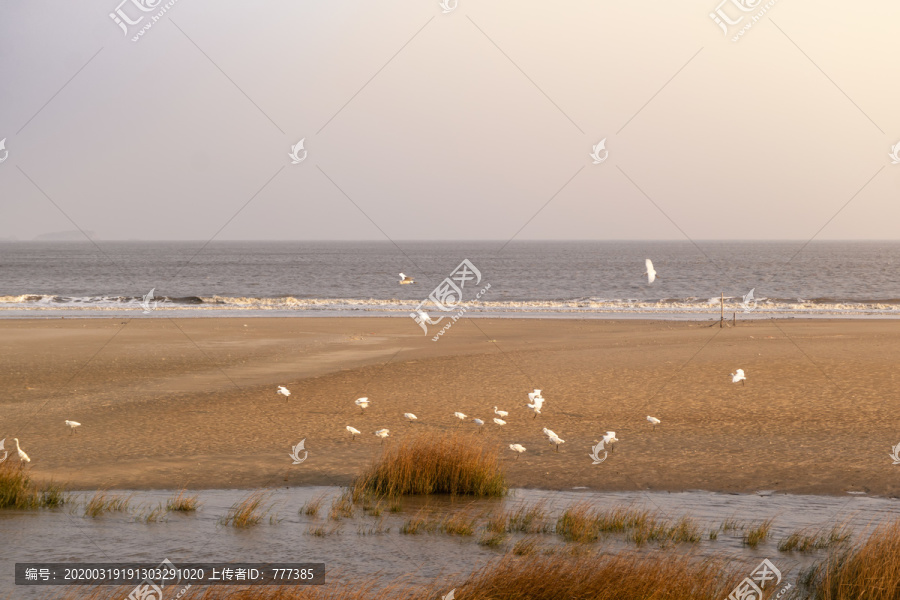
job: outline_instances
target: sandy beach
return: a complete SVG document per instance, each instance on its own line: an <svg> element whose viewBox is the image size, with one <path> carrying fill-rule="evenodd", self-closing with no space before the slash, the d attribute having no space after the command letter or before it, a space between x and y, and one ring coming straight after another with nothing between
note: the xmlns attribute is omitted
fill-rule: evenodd
<svg viewBox="0 0 900 600"><path fill-rule="evenodd" d="M462 319L436 343L421 333L410 319L392 318L141 318L131 319L0 320L0 368L2 387L0 434L9 450L16 436L31 457L34 477L68 483L74 489L236 488L345 484L383 450L373 431L389 427L393 440L413 434L476 430L451 416L457 410L489 422L479 434L499 446L512 486L561 489L583 486L595 490L705 490L742 493L770 490L793 493L838 494L855 491L888 496L900 495L900 472L887 455L900 438L895 409L900 322L883 320L815 320L741 321L725 330L706 322L508 319ZM620 442L605 463L593 467L587 453L606 430L615 430ZM536 420L525 406L527 391L542 388L546 409ZM290 447L305 438L309 457L302 465L291 466ZM541 432L545 426L566 440L556 453ZM738 367L747 371L747 385L732 384L729 374ZM503 427L492 424L494 405L510 413ZM363 414L352 402L367 395L373 403ZM528 448L518 461L507 445L518 442ZM74 435L62 422L67 418L84 424ZM274 393L279 384L293 391L289 400ZM648 414L663 420L655 431L645 419ZM351 443L346 424L363 432ZM408 425L402 416L409 410L420 422Z"/></svg>

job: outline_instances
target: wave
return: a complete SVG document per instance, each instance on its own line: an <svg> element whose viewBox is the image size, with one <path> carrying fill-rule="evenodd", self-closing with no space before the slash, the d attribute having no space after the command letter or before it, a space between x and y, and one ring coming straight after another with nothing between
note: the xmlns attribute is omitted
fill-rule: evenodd
<svg viewBox="0 0 900 600"><path fill-rule="evenodd" d="M153 308L160 310L205 311L228 310L283 311L294 313L338 312L351 311L407 315L419 307L421 299L323 298L219 296L203 297L199 296L163 297L154 299ZM560 300L471 301L461 303L458 308L466 308L468 313L531 314L630 313L662 314L677 313L718 314L721 310L719 297L709 298L614 299L589 297ZM836 298L760 299L745 306L740 297L725 298L725 313L793 313L815 315L879 314L900 316L900 299L849 300ZM143 297L111 296L94 296L72 297L41 294L0 295L0 312L14 310L68 310L103 311L142 308ZM437 308L426 303L422 308L434 313Z"/></svg>

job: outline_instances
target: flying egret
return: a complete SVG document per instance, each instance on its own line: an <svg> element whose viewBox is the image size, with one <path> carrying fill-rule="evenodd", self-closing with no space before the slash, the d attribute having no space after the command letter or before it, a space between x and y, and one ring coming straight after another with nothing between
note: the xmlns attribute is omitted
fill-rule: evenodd
<svg viewBox="0 0 900 600"><path fill-rule="evenodd" d="M65 425L71 428L72 433L77 433L76 428L81 426L81 423L74 421L69 420L65 420Z"/></svg>
<svg viewBox="0 0 900 600"><path fill-rule="evenodd" d="M655 426L661 423L661 421L657 418L651 416L647 416L647 421L651 423L651 424L654 428L655 429Z"/></svg>
<svg viewBox="0 0 900 600"><path fill-rule="evenodd" d="M555 434L548 437L550 442L556 445L556 450L558 453L558 448L560 444L565 442L565 440L563 440L556 435Z"/></svg>
<svg viewBox="0 0 900 600"><path fill-rule="evenodd" d="M655 280L657 273L654 268L652 262L649 258L645 260L646 270L644 274L647 275L649 284L652 284Z"/></svg>
<svg viewBox="0 0 900 600"><path fill-rule="evenodd" d="M607 431L605 435L603 436L603 440L604 444L609 445L611 451L614 451L615 446L614 444L619 441L615 436L615 431Z"/></svg>
<svg viewBox="0 0 900 600"><path fill-rule="evenodd" d="M417 416L415 414L411 413L404 413L404 417L411 423L416 420L417 420Z"/></svg>
<svg viewBox="0 0 900 600"><path fill-rule="evenodd" d="M518 460L520 454L526 451L526 448L520 444L516 443L517 444L510 444L509 447L511 450L517 453L517 457L516 460Z"/></svg>
<svg viewBox="0 0 900 600"><path fill-rule="evenodd" d="M732 379L732 383L737 383L739 380L745 386L746 377L742 369L737 369L736 372L731 374Z"/></svg>
<svg viewBox="0 0 900 600"><path fill-rule="evenodd" d="M453 415L461 421L466 419L467 417L468 416L461 412L454 412Z"/></svg>
<svg viewBox="0 0 900 600"><path fill-rule="evenodd" d="M381 438L383 444L385 438L389 437L389 429L384 428L376 431L374 433L377 437Z"/></svg>
<svg viewBox="0 0 900 600"><path fill-rule="evenodd" d="M360 431L353 427L348 425L347 427L346 425L346 429L351 435L351 442L355 437L355 436L360 434Z"/></svg>
<svg viewBox="0 0 900 600"><path fill-rule="evenodd" d="M503 418L507 417L509 413L506 411L498 410L498 406L494 406L494 413L498 415L499 417Z"/></svg>
<svg viewBox="0 0 900 600"><path fill-rule="evenodd" d="M287 388L283 386L279 386L277 391L276 393L283 395L287 399L291 394L291 393Z"/></svg>
<svg viewBox="0 0 900 600"><path fill-rule="evenodd" d="M501 426L506 425L506 421L503 420L498 418L493 418L493 422L496 424Z"/></svg>
<svg viewBox="0 0 900 600"><path fill-rule="evenodd" d="M29 463L32 461L29 457L20 447L18 438L14 438L16 445L18 456L20 461Z"/></svg>
<svg viewBox="0 0 900 600"><path fill-rule="evenodd" d="M362 397L355 400L355 404L360 407L362 411L367 408L370 403L368 397Z"/></svg>
<svg viewBox="0 0 900 600"><path fill-rule="evenodd" d="M414 282L413 278L405 275L403 272L399 273L400 278L401 278L399 282L401 285L406 284L413 284Z"/></svg>
<svg viewBox="0 0 900 600"><path fill-rule="evenodd" d="M525 405L534 411L534 419L539 414L541 414L541 411L544 400L541 396L537 396L532 399L532 403ZM531 396L531 394L528 395Z"/></svg>

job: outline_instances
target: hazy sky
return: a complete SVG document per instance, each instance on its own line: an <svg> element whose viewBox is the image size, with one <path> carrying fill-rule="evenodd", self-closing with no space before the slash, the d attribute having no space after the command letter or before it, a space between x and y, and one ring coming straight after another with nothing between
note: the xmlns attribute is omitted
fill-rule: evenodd
<svg viewBox="0 0 900 600"><path fill-rule="evenodd" d="M7 0L0 8L0 134L10 155L0 166L0 236L28 239L45 232L75 229L66 217L103 239L211 239L269 239L508 239L524 226L517 239L765 239L809 239L834 216L816 239L898 239L900 170L887 155L900 140L900 2L885 0L864 3L778 1L735 43L709 18L719 0L616 2L601 0L559 2L458 0L458 8L444 15L437 0L344 1L340 0L179 0L135 43L130 38L165 6L143 13L129 0L120 6L128 17L146 16L125 35L109 16L121 0ZM733 35L766 5L742 12L729 0L720 9L733 20L744 14ZM287 153L304 137L307 159L294 166ZM609 156L595 166L588 153L604 137Z"/></svg>

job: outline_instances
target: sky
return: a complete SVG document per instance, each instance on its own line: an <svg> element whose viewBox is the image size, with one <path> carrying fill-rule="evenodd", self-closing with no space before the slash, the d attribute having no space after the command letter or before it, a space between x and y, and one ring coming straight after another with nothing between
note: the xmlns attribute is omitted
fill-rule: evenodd
<svg viewBox="0 0 900 600"><path fill-rule="evenodd" d="M897 50L900 2L868 1L864 9L838 1L747 0L663 2L448 0L446 13L438 0L328 1L135 0L9 0L0 7L0 139L6 139L0 165L0 238L32 239L42 233L82 229L104 240L331 240L898 239L900 168L888 155L900 139L900 54ZM118 10L137 24L121 29L110 16ZM303 139L302 161L292 165L291 149ZM162 16L134 42L133 36L163 10ZM727 35L710 14L731 20ZM604 146L595 165L591 149L603 139Z"/></svg>

